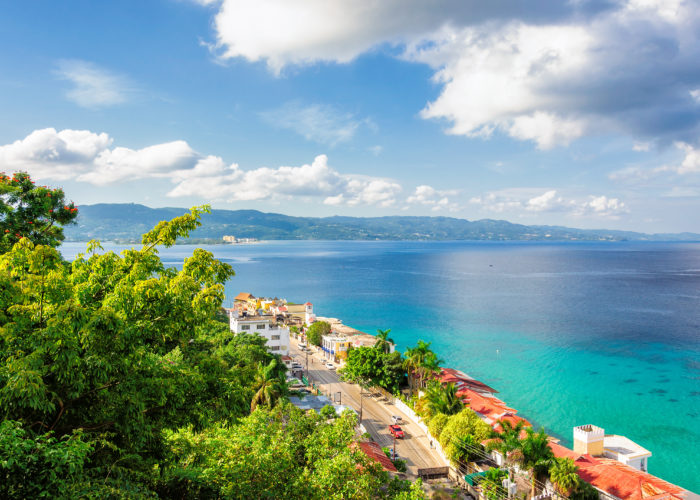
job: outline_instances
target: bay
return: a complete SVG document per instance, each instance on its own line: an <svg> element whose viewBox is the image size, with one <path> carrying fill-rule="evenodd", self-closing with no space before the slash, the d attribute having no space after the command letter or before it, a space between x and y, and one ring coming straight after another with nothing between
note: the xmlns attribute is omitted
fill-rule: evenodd
<svg viewBox="0 0 700 500"><path fill-rule="evenodd" d="M649 472L694 491L700 491L700 461L696 456L700 441L700 244L627 242L609 243L441 242L276 241L245 245L205 245L216 257L233 265L237 274L226 286L227 302L242 290L258 296L280 296L295 302L312 301L317 315L341 318L344 323L367 332L388 328L401 351L421 339L429 341L446 366L461 369L500 391L499 396L537 426L541 426L570 446L573 426L591 423L605 428L606 433L623 434L654 453L649 462ZM164 262L178 266L196 247L182 245L160 251ZM85 243L66 243L60 248L68 260L85 248ZM124 247L105 244L107 251Z"/></svg>

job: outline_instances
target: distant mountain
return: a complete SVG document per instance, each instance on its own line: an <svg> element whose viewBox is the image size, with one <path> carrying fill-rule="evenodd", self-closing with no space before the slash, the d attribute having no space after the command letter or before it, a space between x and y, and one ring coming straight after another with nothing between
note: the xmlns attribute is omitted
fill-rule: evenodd
<svg viewBox="0 0 700 500"><path fill-rule="evenodd" d="M610 241L633 240L662 241L700 241L700 234L687 233L675 234L651 234L603 229L591 230L576 229L557 226L528 226L500 220L483 219L475 221L446 217L391 216L366 218L338 216L320 218L314 217L295 217L252 210L213 210L211 214L203 215L203 226L193 233L191 237L198 240L221 241L224 235L233 235L239 238L256 238L262 240L302 240L313 239L336 240L483 240ZM80 206L77 224L65 228L66 239L70 241L86 241L92 239L107 241L138 241L142 235L159 222L182 214L187 210L182 208L151 208L137 204L98 204Z"/></svg>

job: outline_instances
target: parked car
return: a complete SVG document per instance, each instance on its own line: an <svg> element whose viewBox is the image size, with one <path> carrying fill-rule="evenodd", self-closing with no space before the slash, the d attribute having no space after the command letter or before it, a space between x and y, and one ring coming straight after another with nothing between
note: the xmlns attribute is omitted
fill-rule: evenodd
<svg viewBox="0 0 700 500"><path fill-rule="evenodd" d="M303 368L301 364L296 362L295 362L293 363L292 364L292 369L301 369Z"/></svg>
<svg viewBox="0 0 700 500"><path fill-rule="evenodd" d="M389 425L389 428L391 435L398 439L403 439L404 437L404 433L400 426L398 425Z"/></svg>
<svg viewBox="0 0 700 500"><path fill-rule="evenodd" d="M402 416L392 415L391 418L393 424L401 424L402 422Z"/></svg>
<svg viewBox="0 0 700 500"><path fill-rule="evenodd" d="M331 363L329 362L325 365L327 369L331 370L335 370L337 368Z"/></svg>

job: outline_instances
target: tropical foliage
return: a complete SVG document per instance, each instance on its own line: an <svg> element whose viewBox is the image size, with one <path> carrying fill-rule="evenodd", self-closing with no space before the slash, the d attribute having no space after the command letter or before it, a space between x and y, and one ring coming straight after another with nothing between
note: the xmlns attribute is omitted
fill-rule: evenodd
<svg viewBox="0 0 700 500"><path fill-rule="evenodd" d="M331 331L331 326L328 322L322 321L315 321L308 329L306 333L307 341L311 344L318 346L322 345L322 337L329 334Z"/></svg>
<svg viewBox="0 0 700 500"><path fill-rule="evenodd" d="M440 370L440 366L443 362L430 348L431 343L426 343L420 339L415 347L406 349L404 355L405 359L404 363L404 367L408 374L410 388L413 393L424 387L425 381L429 379L431 375L438 373Z"/></svg>
<svg viewBox="0 0 700 500"><path fill-rule="evenodd" d="M567 497L579 486L580 479L577 473L578 468L572 459L563 457L565 458L555 458L549 470L549 477L551 481L555 486L558 492Z"/></svg>
<svg viewBox="0 0 700 500"><path fill-rule="evenodd" d="M74 223L78 210L72 202L66 202L63 190L59 188L55 189L44 186L35 186L28 173L20 172L10 177L4 174L0 174L0 252L4 253L10 250L13 244L25 237L35 244L47 245L55 248L64 239L62 226Z"/></svg>
<svg viewBox="0 0 700 500"><path fill-rule="evenodd" d="M381 347L358 347L349 351L345 366L339 372L343 380L358 383L365 385L369 384L381 387L393 393L397 391L402 384L405 377L400 352L387 353Z"/></svg>
<svg viewBox="0 0 700 500"><path fill-rule="evenodd" d="M482 420L478 416L474 411L468 408L465 408L457 414L451 416L443 429L439 439L440 444L450 460L457 463L464 459L465 455L465 449L459 445L459 440L465 436L472 436L475 442L480 443L489 437L491 428Z"/></svg>
<svg viewBox="0 0 700 500"><path fill-rule="evenodd" d="M522 455L521 463L525 468L530 470L532 482L532 496L536 496L536 484L544 478L548 471L554 457L553 453L549 445L549 439L543 428L536 432L529 426L526 430L526 436L521 442L520 448Z"/></svg>
<svg viewBox="0 0 700 500"><path fill-rule="evenodd" d="M380 349L387 353L391 350L391 345L395 343L393 339L389 338L388 336L391 331L391 329L382 330L377 328L377 331L375 347Z"/></svg>
<svg viewBox="0 0 700 500"><path fill-rule="evenodd" d="M424 397L426 401L426 408L428 413L431 417L438 414L451 415L458 413L465 407L461 400L457 395L457 387L452 382L444 385L436 381L431 381L426 389Z"/></svg>
<svg viewBox="0 0 700 500"><path fill-rule="evenodd" d="M226 324L217 320L224 296L224 283L234 274L230 265L217 261L210 252L197 248L179 269L164 266L157 254L158 246L170 246L200 225L200 216L209 210L205 206L168 222L162 222L142 237L142 246L118 253L104 252L96 241L89 244L86 252L67 264L55 248L61 233L53 230L20 238L0 258L0 498L138 498L163 497L258 498L262 496L294 498L386 498L396 494L411 499L411 485L389 480L379 467L348 445L354 437L354 416L347 416L327 422L317 415L306 415L285 404L284 365L265 349L265 339L256 335L233 335ZM45 221L43 211L33 212L14 198L5 199L3 223L28 222L34 212L37 227ZM71 208L50 227L71 221ZM32 182L18 174L21 183Z"/></svg>

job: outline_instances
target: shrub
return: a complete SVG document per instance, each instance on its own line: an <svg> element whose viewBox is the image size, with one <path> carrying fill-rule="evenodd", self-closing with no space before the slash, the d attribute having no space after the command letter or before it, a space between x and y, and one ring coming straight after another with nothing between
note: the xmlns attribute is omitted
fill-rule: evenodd
<svg viewBox="0 0 700 500"><path fill-rule="evenodd" d="M474 440L479 443L489 437L491 430L490 426L481 420L472 409L464 408L461 412L450 417L447 423L444 427L440 436L439 441L443 449L449 458L455 463L459 461L462 454L458 446L458 442L459 438L469 435L473 436Z"/></svg>
<svg viewBox="0 0 700 500"><path fill-rule="evenodd" d="M430 433L434 438L439 440L441 434L450 417L444 414L438 413L431 419L429 424L428 429Z"/></svg>

